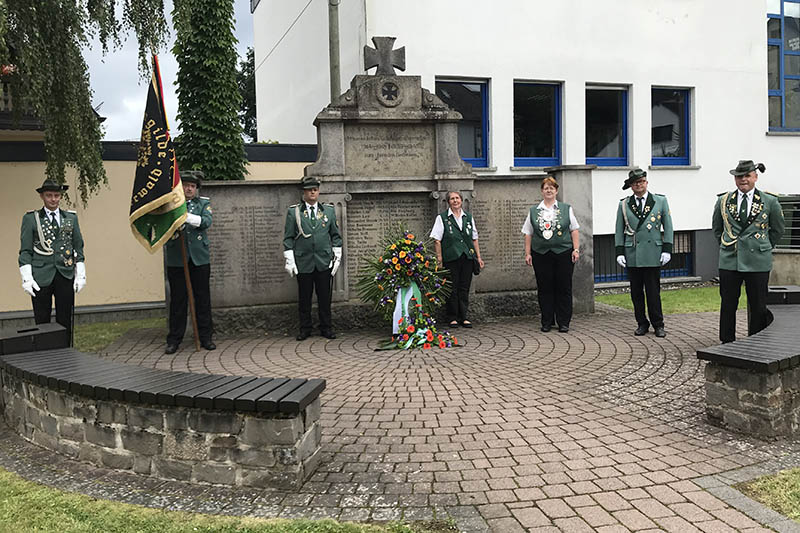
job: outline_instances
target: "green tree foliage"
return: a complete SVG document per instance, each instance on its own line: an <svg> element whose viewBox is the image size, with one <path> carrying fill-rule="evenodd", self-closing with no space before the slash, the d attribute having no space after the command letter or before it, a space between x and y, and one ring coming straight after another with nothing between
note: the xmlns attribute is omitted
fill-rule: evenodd
<svg viewBox="0 0 800 533"><path fill-rule="evenodd" d="M138 41L141 72L148 72L148 54L165 43L168 32L164 17L163 0L44 0L0 0L0 65L14 65L13 73L6 74L3 79L10 87L15 113L28 110L43 121L45 130L45 147L47 155L47 176L59 182L64 182L66 166L74 167L78 175L78 194L83 203L107 181L101 158L101 128L91 105L91 91L87 68L80 51L95 35L106 52L110 45L119 45L121 35L133 30Z"/></svg>
<svg viewBox="0 0 800 533"><path fill-rule="evenodd" d="M173 21L177 36L173 51L179 66L177 75L179 104L177 118L180 122L182 132L177 141L176 154L181 168L202 170L208 180L242 180L246 171L246 158L238 112L241 102L236 75L237 60L233 21L233 0L174 0Z"/></svg>
<svg viewBox="0 0 800 533"><path fill-rule="evenodd" d="M240 61L239 68L237 75L237 82L242 99L241 106L239 112L239 117L244 132L252 142L258 142L257 134L256 111L255 68L254 50L252 46L247 49L247 55L245 60Z"/></svg>

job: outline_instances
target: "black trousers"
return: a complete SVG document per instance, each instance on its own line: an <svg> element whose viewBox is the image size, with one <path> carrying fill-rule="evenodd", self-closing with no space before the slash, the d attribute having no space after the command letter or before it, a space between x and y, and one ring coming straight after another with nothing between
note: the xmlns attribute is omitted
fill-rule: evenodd
<svg viewBox="0 0 800 533"><path fill-rule="evenodd" d="M445 308L448 323L454 321L463 322L468 319L469 295L473 273L473 260L462 254L456 261L443 262L443 266L450 271L450 275L452 282L452 290L447 299Z"/></svg>
<svg viewBox="0 0 800 533"><path fill-rule="evenodd" d="M569 327L573 311L572 292L572 278L574 266L571 258L572 251L571 249L561 253L548 252L544 254L532 252L533 267L537 283L538 300L541 312L541 326L553 326L555 322L560 326Z"/></svg>
<svg viewBox="0 0 800 533"><path fill-rule="evenodd" d="M664 322L660 294L660 267L628 267L627 270L630 283L630 290L631 298L634 308L635 318L639 326L647 327L651 324L655 327L664 327ZM645 314L645 297L646 301L647 314Z"/></svg>
<svg viewBox="0 0 800 533"><path fill-rule="evenodd" d="M35 323L38 324L49 323L51 319L53 300L55 296L56 322L66 328L71 339L72 317L72 312L74 304L75 296L72 279L66 278L57 271L51 284L47 286L41 287L36 296L31 298L33 308Z"/></svg>
<svg viewBox="0 0 800 533"><path fill-rule="evenodd" d="M180 344L185 334L187 318L188 292L182 267L168 267L167 271L170 288L170 301L169 332L167 338L167 344ZM211 314L210 288L209 284L210 274L210 265L195 265L189 260L189 272L195 304L199 340L202 342L211 341L213 330Z"/></svg>
<svg viewBox="0 0 800 533"><path fill-rule="evenodd" d="M736 313L740 296L742 282L744 282L746 291L749 311L748 335L752 335L764 329L771 321L771 315L766 306L768 283L770 272L743 272L719 269L719 273L721 302L720 315L719 338L722 343L733 342L736 337Z"/></svg>
<svg viewBox="0 0 800 533"><path fill-rule="evenodd" d="M310 333L313 325L311 315L313 293L316 292L318 308L319 328L321 332L332 332L331 305L331 268L322 271L318 270L305 274L301 273L297 274L299 303L298 301L300 331L304 333Z"/></svg>

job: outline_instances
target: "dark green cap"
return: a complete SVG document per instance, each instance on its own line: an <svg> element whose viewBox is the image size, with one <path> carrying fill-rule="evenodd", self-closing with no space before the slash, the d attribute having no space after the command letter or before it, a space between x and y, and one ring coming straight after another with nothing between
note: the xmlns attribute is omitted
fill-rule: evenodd
<svg viewBox="0 0 800 533"><path fill-rule="evenodd" d="M629 172L628 177L625 181L622 187L623 191L627 189L635 182L642 178L644 178L647 176L647 172L639 168L635 168Z"/></svg>

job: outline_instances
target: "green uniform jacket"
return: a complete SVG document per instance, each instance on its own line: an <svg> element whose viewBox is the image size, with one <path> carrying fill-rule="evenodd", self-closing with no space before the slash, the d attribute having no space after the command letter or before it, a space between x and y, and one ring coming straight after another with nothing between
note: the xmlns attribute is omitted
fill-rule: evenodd
<svg viewBox="0 0 800 533"><path fill-rule="evenodd" d="M187 212L201 217L201 223L198 228L185 223L183 231L185 239L187 252L187 260L198 266L210 263L209 245L207 231L212 223L212 211L208 197L196 197L186 202ZM166 243L166 258L168 267L182 267L183 263L179 237L179 233L175 232L171 240Z"/></svg>
<svg viewBox="0 0 800 533"><path fill-rule="evenodd" d="M61 223L60 227L51 223L46 216L44 207L36 211L29 211L23 217L21 227L20 249L18 261L20 266L31 264L34 279L40 287L50 286L57 271L68 279L73 279L75 263L84 261L83 240L80 230L77 215L74 211L59 210ZM37 226L37 218L41 224Z"/></svg>
<svg viewBox="0 0 800 533"><path fill-rule="evenodd" d="M617 256L624 255L628 267L657 267L661 265L660 258L662 252L672 253L673 245L673 228L670 210L667 199L664 195L648 193L644 209L641 213L636 205L635 195L621 199L617 211L615 235L615 248ZM625 220L626 213L630 229L626 229Z"/></svg>
<svg viewBox="0 0 800 533"><path fill-rule="evenodd" d="M336 218L335 210L332 204L323 204L318 202L316 222L312 222L304 203L297 204L289 207L285 222L284 243L284 250L293 250L296 265L299 273L305 274L314 272L314 270L324 271L330 267L333 260L333 247L342 247L342 240ZM299 214L300 228L298 229L297 218Z"/></svg>
<svg viewBox="0 0 800 533"><path fill-rule="evenodd" d="M533 228L533 233L531 236L531 250L536 253L543 254L551 252L559 254L573 249L570 227L570 212L571 206L563 202L558 202L554 205L558 211L556 218L552 223L552 227L545 227L546 222L539 220L539 214L538 204L530 208L529 213L531 225ZM550 238L545 240L544 231L550 232Z"/></svg>
<svg viewBox="0 0 800 533"><path fill-rule="evenodd" d="M453 215L448 215L448 210L439 214L443 222L444 231L441 243L443 262L449 262L454 261L464 255L469 259L474 258L474 246L472 237L473 229L473 218L471 214L462 210L462 227L460 230Z"/></svg>
<svg viewBox="0 0 800 533"><path fill-rule="evenodd" d="M761 272L770 271L772 267L772 250L783 235L785 224L783 213L776 196L755 189L749 216L745 221L739 220L737 206L737 191L720 194L716 202L712 218L712 229L716 238L720 242L719 257L719 269L746 272ZM730 227L730 233L727 228L728 223Z"/></svg>

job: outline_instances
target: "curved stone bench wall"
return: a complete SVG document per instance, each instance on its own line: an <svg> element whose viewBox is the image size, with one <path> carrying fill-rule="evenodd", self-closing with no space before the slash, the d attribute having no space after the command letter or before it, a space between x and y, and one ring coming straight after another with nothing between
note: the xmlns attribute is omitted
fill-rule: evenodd
<svg viewBox="0 0 800 533"><path fill-rule="evenodd" d="M92 399L29 381L1 368L3 414L7 423L26 439L42 447L95 465L164 479L228 485L285 489L297 489L313 472L319 460L321 436L320 417L320 400L318 396L297 414L246 412L128 403L119 401Z"/></svg>

